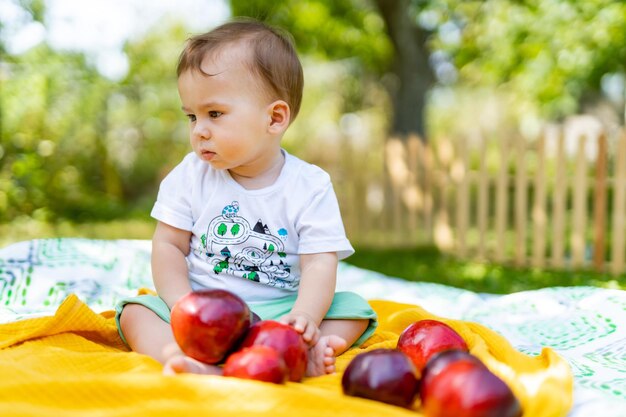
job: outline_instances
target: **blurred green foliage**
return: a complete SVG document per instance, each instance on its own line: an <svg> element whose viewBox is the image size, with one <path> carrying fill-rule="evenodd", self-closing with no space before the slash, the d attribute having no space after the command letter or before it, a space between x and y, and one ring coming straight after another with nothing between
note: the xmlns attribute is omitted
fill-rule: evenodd
<svg viewBox="0 0 626 417"><path fill-rule="evenodd" d="M189 35L181 26L155 32L144 39L126 46L130 67L127 77L117 83L102 77L83 54L54 51L44 43L19 56L6 56L3 60L1 103L2 126L0 148L0 221L5 222L24 214L38 219L55 221L64 218L80 221L133 216L133 210L142 215L147 211L162 172L177 161L187 147L186 123L180 115L175 76L175 63L182 42Z"/></svg>
<svg viewBox="0 0 626 417"><path fill-rule="evenodd" d="M388 68L393 55L391 43L385 33L384 22L373 3L367 0L340 0L336 1L320 0L309 0L305 1L291 0L230 0L233 16L249 16L272 23L289 31L292 35L299 50L322 59L331 60L355 59L368 70L383 74Z"/></svg>
<svg viewBox="0 0 626 417"><path fill-rule="evenodd" d="M303 51L331 59L355 59L355 78L370 82L369 77L375 76L379 82L393 83L398 81L384 77L394 71L394 58L409 59L398 55L389 35L393 31L400 38L408 39L417 32L423 33L424 48L439 86L486 87L512 93L521 112L528 111L528 105L536 106L545 119L561 118L583 110L601 99L601 86L607 76L618 75L622 81L626 70L626 3L619 0L394 0L230 0L234 14L253 16L288 29L294 36L298 45ZM380 5L390 3L407 14L412 26L387 28L379 13ZM616 104L618 117L624 122L624 92L622 86L621 99Z"/></svg>
<svg viewBox="0 0 626 417"><path fill-rule="evenodd" d="M603 78L612 74L624 75L626 71L626 2L613 0L573 1L569 0L479 1L446 0L431 2L430 11L441 35L433 39L433 47L453 56L462 81L483 85L495 85L511 91L521 100L537 104L546 118L560 118L582 110L589 104L599 99ZM446 18L455 24L446 31L441 23ZM622 100L620 111L622 118L624 109Z"/></svg>

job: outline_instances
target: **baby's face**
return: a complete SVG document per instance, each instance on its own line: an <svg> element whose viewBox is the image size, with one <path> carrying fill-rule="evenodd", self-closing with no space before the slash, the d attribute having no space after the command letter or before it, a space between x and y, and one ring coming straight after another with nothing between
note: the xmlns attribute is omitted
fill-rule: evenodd
<svg viewBox="0 0 626 417"><path fill-rule="evenodd" d="M225 51L213 59L205 59L202 64L202 69L208 76L196 70L188 70L181 74L178 80L178 87L183 109L190 121L190 141L193 149L199 157L217 169L227 169L243 175L253 175L258 170L264 170L263 164L280 150L279 142L267 131L271 120L271 103L258 82L243 63L245 51L236 50Z"/></svg>

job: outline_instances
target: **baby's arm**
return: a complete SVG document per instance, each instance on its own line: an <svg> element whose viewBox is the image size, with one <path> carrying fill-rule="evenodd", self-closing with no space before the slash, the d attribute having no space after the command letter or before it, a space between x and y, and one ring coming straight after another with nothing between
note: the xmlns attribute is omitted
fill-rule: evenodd
<svg viewBox="0 0 626 417"><path fill-rule="evenodd" d="M312 345L316 343L320 335L319 326L329 309L335 293L336 275L338 262L337 253L301 254L301 276L298 296L290 313L281 318L281 322L292 325L303 337L306 342Z"/></svg>
<svg viewBox="0 0 626 417"><path fill-rule="evenodd" d="M184 295L191 291L191 288L188 277L188 269L185 257L187 256L190 250L190 244L191 232L173 227L162 222L158 222L152 241L152 272L154 284L158 294L166 303L171 309L175 302Z"/></svg>

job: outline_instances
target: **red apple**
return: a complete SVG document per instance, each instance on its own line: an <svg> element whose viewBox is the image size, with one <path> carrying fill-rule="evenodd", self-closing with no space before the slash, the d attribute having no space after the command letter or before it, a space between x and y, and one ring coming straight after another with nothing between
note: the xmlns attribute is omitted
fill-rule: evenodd
<svg viewBox="0 0 626 417"><path fill-rule="evenodd" d="M479 361L471 358L458 358L448 364L435 375L422 381L421 391L422 405L422 411L426 417L520 417L522 413L520 404L508 386Z"/></svg>
<svg viewBox="0 0 626 417"><path fill-rule="evenodd" d="M246 337L241 344L241 348L257 345L267 346L275 349L282 357L289 371L288 378L290 381L297 382L301 381L305 374L308 358L308 347L298 332L290 326L271 320L262 320L251 326Z"/></svg>
<svg viewBox="0 0 626 417"><path fill-rule="evenodd" d="M380 348L356 355L345 369L342 379L343 392L347 395L366 398L408 408L413 404L419 388L419 383L414 365L405 354L397 350Z"/></svg>
<svg viewBox="0 0 626 417"><path fill-rule="evenodd" d="M397 343L397 349L405 353L412 361L420 374L432 355L447 350L456 349L464 351L468 351L467 345L460 335L448 325L442 322L435 320L423 320L412 323L401 334Z"/></svg>
<svg viewBox="0 0 626 417"><path fill-rule="evenodd" d="M261 345L257 345L242 349L232 354L228 357L223 368L223 375L241 378L275 383L280 384L284 383L287 378L288 373L288 369L281 355L273 348Z"/></svg>
<svg viewBox="0 0 626 417"><path fill-rule="evenodd" d="M421 379L421 386L422 388L420 394L422 394L427 390L423 387L428 387L431 380L450 364L459 360L465 360L474 362L482 366L482 362L475 356L467 352L456 349L439 352L433 355L426 364L422 372Z"/></svg>
<svg viewBox="0 0 626 417"><path fill-rule="evenodd" d="M212 364L218 363L232 350L250 328L251 311L243 300L231 292L224 290L214 289L216 290L202 290L189 293L176 302L171 311L171 324L174 337L181 350L188 356L205 363Z"/></svg>

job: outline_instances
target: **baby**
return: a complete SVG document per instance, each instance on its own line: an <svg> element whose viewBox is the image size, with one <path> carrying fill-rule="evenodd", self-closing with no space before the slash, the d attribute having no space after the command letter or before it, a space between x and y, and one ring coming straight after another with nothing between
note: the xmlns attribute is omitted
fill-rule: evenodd
<svg viewBox="0 0 626 417"><path fill-rule="evenodd" d="M164 364L164 374L185 372L219 374L221 368L202 363L184 355L174 341L170 324L170 310L177 300L190 291L208 288L226 289L238 295L263 319L277 320L295 328L310 346L307 376L316 376L334 372L335 357L353 345L362 344L374 331L377 324L375 313L363 298L352 292L335 292L338 261L352 254L354 250L346 237L336 197L328 174L318 167L302 161L281 148L281 139L299 111L303 87L302 67L290 38L278 30L253 20L237 20L222 25L207 33L189 39L178 63L178 88L183 110L189 120L191 151L163 180L151 215L158 221L152 242L152 274L158 296L139 296L121 301L117 307L117 321L121 336L134 351L149 355Z"/></svg>

